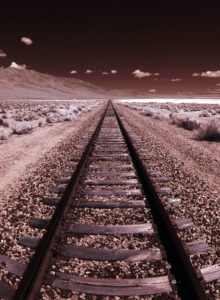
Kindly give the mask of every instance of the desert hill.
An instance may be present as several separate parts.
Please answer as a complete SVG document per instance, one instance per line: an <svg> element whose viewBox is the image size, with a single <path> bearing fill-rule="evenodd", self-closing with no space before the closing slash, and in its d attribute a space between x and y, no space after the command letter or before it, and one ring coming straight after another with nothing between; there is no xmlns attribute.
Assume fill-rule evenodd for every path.
<svg viewBox="0 0 220 300"><path fill-rule="evenodd" d="M118 97L146 97L146 94L141 94L137 92L133 91L108 90L78 79L61 77L57 77L52 75L40 73L33 70L19 69L10 67L6 68L0 68L0 100L9 99L71 99L75 98L80 99Z"/></svg>

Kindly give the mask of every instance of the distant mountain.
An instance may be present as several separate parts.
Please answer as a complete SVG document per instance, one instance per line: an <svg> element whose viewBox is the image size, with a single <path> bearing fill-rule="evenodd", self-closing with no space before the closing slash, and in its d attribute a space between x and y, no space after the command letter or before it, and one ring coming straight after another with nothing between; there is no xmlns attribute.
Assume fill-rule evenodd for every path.
<svg viewBox="0 0 220 300"><path fill-rule="evenodd" d="M31 70L8 67L9 68L0 68L0 99L45 99L77 99L110 98L135 98L142 98L147 96L147 94L133 91L108 90L78 79L70 78L58 77L51 75L41 73Z"/></svg>

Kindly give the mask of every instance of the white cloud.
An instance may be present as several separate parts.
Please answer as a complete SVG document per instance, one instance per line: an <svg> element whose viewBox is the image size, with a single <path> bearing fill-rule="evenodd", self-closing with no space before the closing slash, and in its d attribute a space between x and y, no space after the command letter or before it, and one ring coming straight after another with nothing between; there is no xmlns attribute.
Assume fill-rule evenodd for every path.
<svg viewBox="0 0 220 300"><path fill-rule="evenodd" d="M196 72L192 74L193 77L197 77L200 76L200 73L196 73Z"/></svg>
<svg viewBox="0 0 220 300"><path fill-rule="evenodd" d="M132 74L136 77L139 78L150 77L148 76L153 75L151 73L147 72L145 72L141 71L139 69L135 70Z"/></svg>
<svg viewBox="0 0 220 300"><path fill-rule="evenodd" d="M157 76L161 75L159 74L161 73L155 73L152 75Z"/></svg>
<svg viewBox="0 0 220 300"><path fill-rule="evenodd" d="M220 86L220 83L215 84L218 86Z"/></svg>
<svg viewBox="0 0 220 300"><path fill-rule="evenodd" d="M100 73L103 75L116 74L119 72L116 70L112 70L110 72L104 71Z"/></svg>
<svg viewBox="0 0 220 300"><path fill-rule="evenodd" d="M169 81L176 82L183 80L179 78L178 78L174 78Z"/></svg>
<svg viewBox="0 0 220 300"><path fill-rule="evenodd" d="M153 89L149 90L149 92L154 93L156 92L156 89Z"/></svg>
<svg viewBox="0 0 220 300"><path fill-rule="evenodd" d="M87 69L85 73L88 74L92 74L94 72L92 70L88 69Z"/></svg>
<svg viewBox="0 0 220 300"><path fill-rule="evenodd" d="M21 65L16 64L18 63L12 62L10 66L9 67L21 70L25 70L26 69L26 65L25 64Z"/></svg>
<svg viewBox="0 0 220 300"><path fill-rule="evenodd" d="M220 77L220 71L218 70L216 71L210 71L202 72L201 75L203 77L208 77L215 78Z"/></svg>
<svg viewBox="0 0 220 300"><path fill-rule="evenodd" d="M30 38L26 37L22 37L21 40L21 42L29 46L33 44L33 42Z"/></svg>
<svg viewBox="0 0 220 300"><path fill-rule="evenodd" d="M196 77L200 76L202 77L215 78L219 78L220 76L220 70L215 70L217 71L207 71L199 73L193 73L192 76Z"/></svg>
<svg viewBox="0 0 220 300"><path fill-rule="evenodd" d="M0 58L4 58L8 56L7 55L5 52L2 52L4 51L0 49Z"/></svg>
<svg viewBox="0 0 220 300"><path fill-rule="evenodd" d="M79 72L75 70L73 70L69 72L71 73L69 74L77 74Z"/></svg>

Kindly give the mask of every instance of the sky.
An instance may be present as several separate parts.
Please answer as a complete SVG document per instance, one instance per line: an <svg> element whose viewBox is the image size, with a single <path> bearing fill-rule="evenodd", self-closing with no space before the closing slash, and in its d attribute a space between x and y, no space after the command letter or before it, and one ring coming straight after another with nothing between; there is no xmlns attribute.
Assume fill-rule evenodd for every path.
<svg viewBox="0 0 220 300"><path fill-rule="evenodd" d="M24 1L6 1L1 4L0 33L0 66L8 67L13 61L20 65L25 65L30 69L45 73L85 80L107 88L118 89L132 89L151 93L193 91L212 92L220 90L220 1L176 1L166 0L124 1L120 0L90 1L31 1ZM6 58L2 53L6 53Z"/></svg>

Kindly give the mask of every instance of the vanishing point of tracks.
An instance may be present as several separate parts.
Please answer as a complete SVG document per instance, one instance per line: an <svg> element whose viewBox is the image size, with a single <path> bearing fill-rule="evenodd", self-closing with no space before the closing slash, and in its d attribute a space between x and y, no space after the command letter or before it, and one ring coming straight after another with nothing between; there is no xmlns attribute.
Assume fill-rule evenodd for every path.
<svg viewBox="0 0 220 300"><path fill-rule="evenodd" d="M47 205L57 206L55 212L50 220L34 218L30 218L30 226L45 230L43 237L39 239L28 236L22 236L19 241L20 245L34 249L35 253L27 265L12 260L4 256L0 256L1 268L5 268L9 272L21 278L19 285L16 290L8 284L0 281L0 297L6 299L44 299L44 286L52 290L60 297L68 298L74 293L83 293L87 295L98 295L100 300L102 296L121 297L141 296L151 299L178 299L207 299L201 283L218 279L219 271L218 265L200 270L193 268L189 256L210 250L208 244L203 240L185 243L178 238L178 232L194 225L191 219L184 219L173 221L167 212L161 199L161 194L168 194L172 191L166 186L167 178L160 175L159 164L151 162L146 149L142 149L140 138L127 132L123 124L123 119L118 116L110 101L81 158L73 157L72 164L75 168L75 172L64 172L63 177L56 181L57 185L50 192L61 194L59 202L56 198L42 200ZM82 270L80 274L74 272L76 264L82 264ZM181 199L169 198L170 203L174 204ZM154 183L161 183L161 189L155 189ZM45 299L54 299L54 296L47 295ZM84 270L87 262L89 271Z"/></svg>

